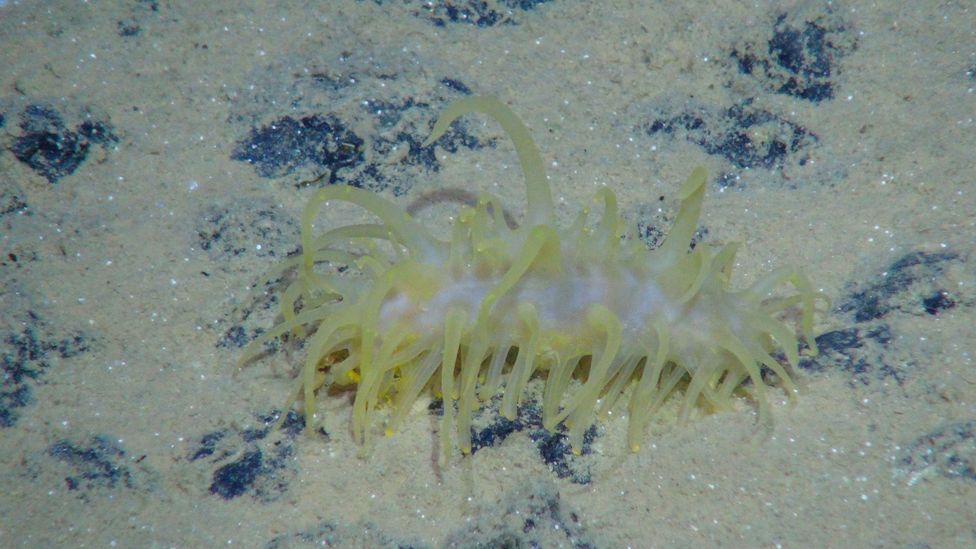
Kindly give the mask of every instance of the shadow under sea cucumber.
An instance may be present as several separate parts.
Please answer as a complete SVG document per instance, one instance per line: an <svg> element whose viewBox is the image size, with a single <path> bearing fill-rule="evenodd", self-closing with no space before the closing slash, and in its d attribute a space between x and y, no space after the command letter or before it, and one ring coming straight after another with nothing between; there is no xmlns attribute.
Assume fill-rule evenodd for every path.
<svg viewBox="0 0 976 549"><path fill-rule="evenodd" d="M502 391L501 414L512 420L530 378L543 377L542 422L549 431L565 422L573 451L579 454L586 429L628 393L628 444L637 452L649 419L671 395L683 394L679 416L684 421L695 407L724 410L748 381L763 424L769 417L763 368L772 371L792 399L795 392L790 374L799 361L799 335L814 354L813 315L818 295L801 272L787 267L773 270L745 289L729 288L737 244L688 246L696 230L706 184L705 169L697 167L679 189L680 208L670 232L659 247L648 252L638 239L623 240L615 195L607 188L596 193L604 212L595 225L588 224L585 208L567 230L557 231L551 193L540 154L526 127L508 107L491 97L467 97L450 104L440 116L424 146L434 143L458 117L475 112L491 115L512 138L524 173L527 196L526 218L518 228L508 226L498 199L488 193L459 213L448 241L439 239L397 205L373 193L345 185L320 188L307 203L301 221L302 254L281 264L271 277L294 267L298 274L280 297L283 321L253 341L243 353L241 365L257 355L264 344L290 331L305 336L307 355L285 408L302 399L307 429L312 431L317 390L353 385L352 435L365 451L374 432L373 421L385 407L385 433L395 434L423 390L433 390L458 409L445 405L440 432L444 455L449 455L454 431L461 452L471 452L471 418L479 403ZM380 222L341 226L316 235L311 224L323 203L338 200L358 205L378 218ZM795 328L778 317L789 308L800 311ZM786 283L794 290L770 293Z"/></svg>

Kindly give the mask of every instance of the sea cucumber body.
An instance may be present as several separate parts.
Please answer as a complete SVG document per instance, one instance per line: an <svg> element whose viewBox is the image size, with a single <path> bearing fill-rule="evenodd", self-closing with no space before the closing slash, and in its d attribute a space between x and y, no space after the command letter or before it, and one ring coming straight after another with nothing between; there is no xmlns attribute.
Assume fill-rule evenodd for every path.
<svg viewBox="0 0 976 549"><path fill-rule="evenodd" d="M624 336L632 338L647 324L650 317L657 316L673 321L680 313L680 308L670 304L652 280L639 280L629 269L594 267L580 269L569 265L557 280L529 275L495 304L491 313L493 331L504 333L513 331L508 320L514 318L514 311L519 303L532 303L538 312L540 329L574 333L584 330L586 309L595 304L602 304L617 315L624 327ZM469 318L474 318L483 299L498 283L498 277L480 278L471 276L456 280L447 280L429 300L413 301L400 294L385 301L381 310L380 331L388 329L394 324L405 322L415 323L420 331L435 332L443 326L446 310L457 309L465 311Z"/></svg>
<svg viewBox="0 0 976 549"><path fill-rule="evenodd" d="M514 141L526 178L527 204L524 225L511 229L502 217L497 198L487 195L458 215L449 241L438 239L396 205L364 190L338 186L319 189L308 203L302 221L302 251L296 279L282 295L283 322L253 342L244 357L253 356L265 341L305 326L307 357L288 406L301 397L309 430L313 424L316 391L321 387L357 385L351 418L353 438L367 448L377 411L387 405L386 433L396 432L425 388L445 399L440 436L447 454L452 430L463 453L471 451L471 420L479 402L501 393L500 413L512 419L532 377L541 378L543 426L555 430L565 423L573 451L582 452L585 430L627 393L628 442L637 451L648 420L672 394L683 395L679 416L686 419L693 408L724 409L748 379L763 421L767 413L763 367L773 372L792 397L792 382L787 367L798 365L798 331L813 353L812 322L816 295L803 275L791 268L775 269L746 289L729 288L737 245L715 247L702 243L689 250L697 225L706 183L705 170L697 168L677 192L681 205L667 236L658 248L649 251L636 239L623 239L614 194L605 188L596 195L603 205L601 218L590 224L585 208L571 227L558 231L542 161L525 127L509 109L492 98L465 98L451 105L436 123L429 143L441 135L455 118L469 112L485 112L498 120ZM382 223L345 226L316 235L311 224L321 206L334 199L357 204L378 217ZM797 330L777 317L786 309L797 309L801 317ZM352 284L337 266L363 274ZM334 274L323 274L317 265L332 265ZM796 292L771 293L788 283ZM772 357L777 349L785 355L787 365ZM385 243L362 247L362 241Z"/></svg>
<svg viewBox="0 0 976 549"><path fill-rule="evenodd" d="M520 335L520 326L513 320L519 303L531 303L537 312L540 331L571 335L573 340L587 339L591 332L586 321L587 311L594 305L603 305L620 320L623 340L628 345L635 346L649 327L661 320L677 336L676 343L696 341L698 332L705 331L712 322L734 324L736 320L717 317L736 310L731 302L721 306L715 301L726 296L705 293L692 303L676 303L678 296L669 296L650 275L649 268L637 273L632 267L611 264L578 266L570 264L564 266L560 276L552 278L533 273L526 276L506 295L495 304L490 314L490 331L499 339L516 340ZM498 285L499 277L483 278L467 276L460 279L449 279L439 284L436 293L428 299L412 300L403 293L396 294L384 301L380 310L379 333L389 332L397 325L411 325L417 332L433 334L443 329L447 310L463 310L468 318L476 318L480 304L492 289Z"/></svg>

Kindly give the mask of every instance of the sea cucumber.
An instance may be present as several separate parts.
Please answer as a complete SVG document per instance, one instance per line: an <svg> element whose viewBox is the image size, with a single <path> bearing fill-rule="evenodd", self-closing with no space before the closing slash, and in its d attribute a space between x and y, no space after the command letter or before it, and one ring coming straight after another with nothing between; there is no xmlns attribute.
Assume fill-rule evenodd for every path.
<svg viewBox="0 0 976 549"><path fill-rule="evenodd" d="M360 447L368 449L375 417L383 415L387 435L396 432L425 388L442 396L445 405L439 433L445 456L451 449L452 431L463 454L471 452L471 419L480 402L502 392L500 413L511 420L532 377L543 378L542 423L550 431L565 423L573 452L581 452L584 432L597 417L603 417L628 393L628 444L638 452L647 422L670 395L683 395L678 416L685 420L693 408L724 409L749 385L763 424L768 418L766 367L793 399L795 388L789 371L798 365L801 336L811 354L816 353L813 331L815 301L822 298L798 269L776 268L745 289L731 289L730 281L737 244L689 246L697 226L706 184L705 169L696 167L677 193L681 205L670 231L658 248L649 251L638 239L623 239L615 195L606 187L596 193L603 211L596 223L588 223L589 210L585 207L568 230L558 231L542 159L528 129L508 107L491 97L466 97L447 106L423 146L430 146L460 116L478 111L494 118L513 140L525 178L528 206L521 226L510 228L498 199L488 194L459 212L448 241L438 238L397 205L373 193L347 186L329 186L314 192L301 218L301 255L279 266L277 274L294 267L298 273L281 295L283 321L253 341L243 353L241 364L256 356L264 344L289 331L305 336L307 355L285 409L302 399L308 432L314 425L316 390L353 386L351 434ZM362 207L380 221L343 226L316 234L312 220L327 201L345 201ZM789 308L799 310L798 327L779 319ZM793 289L771 293L789 282Z"/></svg>

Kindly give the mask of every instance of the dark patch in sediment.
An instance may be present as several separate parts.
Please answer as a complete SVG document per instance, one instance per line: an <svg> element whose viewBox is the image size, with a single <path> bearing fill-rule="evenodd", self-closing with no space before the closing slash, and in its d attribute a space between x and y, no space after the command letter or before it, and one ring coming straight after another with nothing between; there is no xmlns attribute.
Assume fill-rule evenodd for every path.
<svg viewBox="0 0 976 549"><path fill-rule="evenodd" d="M897 315L909 315L928 319L960 306L971 307L976 303L976 297L971 291L952 282L948 271L955 266L965 271L969 262L968 258L950 250L936 252L916 251L905 254L862 282L849 284L838 301L837 312L850 318L853 324L849 327L830 331L815 338L821 354L816 357L803 357L800 367L809 371L822 372L833 369L850 373L852 385L866 385L874 381L892 380L901 386L920 366L912 361L887 359L889 345L897 339L894 326Z"/></svg>
<svg viewBox="0 0 976 549"><path fill-rule="evenodd" d="M471 88L455 69L434 60L421 60L402 51L376 50L367 45L347 45L346 49L323 52L319 49L293 52L255 71L248 87L238 92L228 121L243 135L230 157L252 165L259 176L285 180L298 187L344 184L379 192L388 191L396 195L405 194L416 179L428 178L441 167L432 147L420 147L442 107L453 99L471 94ZM460 147L478 149L494 141L478 139L465 123L455 124L436 145L452 153Z"/></svg>
<svg viewBox="0 0 976 549"><path fill-rule="evenodd" d="M785 13L779 14L767 35L748 39L732 47L729 56L734 63L740 80L750 80L766 91L789 96L810 102L817 103L834 98L842 59L857 48L856 38L849 30L843 21L826 5L823 9L796 14Z"/></svg>
<svg viewBox="0 0 976 549"><path fill-rule="evenodd" d="M152 491L155 475L141 462L146 456L134 457L130 456L120 441L113 440L109 435L100 434L81 440L60 439L47 449L47 455L57 461L64 470L64 485L70 491L75 493L83 500L88 500L99 491L121 489L141 491Z"/></svg>
<svg viewBox="0 0 976 549"><path fill-rule="evenodd" d="M723 157L736 169L782 169L785 163L790 162L803 166L809 157L808 149L818 142L817 136L805 128L772 113L754 106L751 98L740 103L727 108L700 106L672 115L661 114L642 124L643 131L650 136L661 134L690 142L700 147L708 154ZM726 178L726 186L730 185L731 179Z"/></svg>
<svg viewBox="0 0 976 549"><path fill-rule="evenodd" d="M17 327L9 327L0 333L0 370L3 382L0 388L0 427L12 427L20 418L22 410L34 402L33 386L41 383L48 371L57 360L69 359L89 351L91 343L88 336L80 332L65 334L56 332L52 326L33 311L28 310L16 323Z"/></svg>
<svg viewBox="0 0 976 549"><path fill-rule="evenodd" d="M537 448L539 457L556 476L581 485L590 484L591 478L588 456L592 454L592 445L598 434L596 426L592 425L585 431L580 457L574 454L568 440L567 429L562 423L558 425L554 433L543 427L541 409L537 403L533 402L524 403L517 408L517 418L510 420L499 414L500 397L496 397L483 404L477 413L471 431L471 454L475 453L482 449L499 445L514 433L524 432ZM427 409L435 415L443 415L443 401L435 398Z"/></svg>
<svg viewBox="0 0 976 549"><path fill-rule="evenodd" d="M92 147L99 147L108 152L119 141L110 122L105 118L94 115L87 107L63 110L47 103L33 102L17 109L18 129L0 144L9 151L22 163L52 184L73 173L87 160Z"/></svg>
<svg viewBox="0 0 976 549"><path fill-rule="evenodd" d="M211 482L207 491L224 499L232 499L246 494L264 503L275 500L288 489L295 472L293 460L296 438L304 428L304 419L293 412L289 412L281 428L273 433L272 428L277 420L279 412L256 415L259 427L227 428L205 433L192 441L185 461L205 463L211 470ZM328 439L328 435L320 429L318 434ZM272 435L276 438L272 441L266 440Z"/></svg>
<svg viewBox="0 0 976 549"><path fill-rule="evenodd" d="M591 549L596 546L589 538L580 513L567 507L562 501L558 490L551 480L529 478L514 490L504 495L498 505L479 513L463 527L450 533L445 547L569 547L575 549Z"/></svg>
<svg viewBox="0 0 976 549"><path fill-rule="evenodd" d="M971 481L976 481L976 420L969 420L946 423L923 435L904 446L898 457L897 466L900 473L909 476L909 482L913 483L929 475L937 474L947 478Z"/></svg>

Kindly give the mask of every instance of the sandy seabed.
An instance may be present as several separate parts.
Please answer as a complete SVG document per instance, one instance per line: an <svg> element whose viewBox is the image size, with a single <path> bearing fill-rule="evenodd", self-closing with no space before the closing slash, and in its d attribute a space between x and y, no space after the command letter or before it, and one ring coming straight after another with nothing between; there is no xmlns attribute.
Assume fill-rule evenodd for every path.
<svg viewBox="0 0 976 549"><path fill-rule="evenodd" d="M970 547L976 545L976 349L972 328L976 314L976 121L976 12L964 2L651 2L377 0L330 2L1 2L0 16L0 547L707 547ZM289 343L234 373L242 345L275 323L275 297L247 292L247 286L298 248L298 220L312 180L365 187L405 206L432 190L450 187L493 192L519 217L525 199L516 157L499 129L487 119L468 117L434 149L419 146L447 101L466 94L495 94L523 118L543 152L560 219L566 226L602 185L616 192L629 229L653 246L674 215L675 190L694 165L711 173L701 224L703 242L742 242L734 285L744 285L779 265L798 265L833 302L816 323L822 355L804 359L796 373L803 387L795 406L778 390L771 391L774 425L768 434L757 427L754 403L680 424L666 411L651 425L641 452L627 450L625 409L595 426L582 456L572 456L562 434L542 431L529 400L514 423L502 423L488 406L474 426L479 449L469 457L439 455L437 404L419 403L401 433L378 438L365 459L350 437L350 393L319 394L320 431L301 437L297 416L273 432L269 423L285 401L302 349ZM436 204L416 216L445 235L457 205ZM364 212L338 204L317 219L325 227L363 221Z"/></svg>

